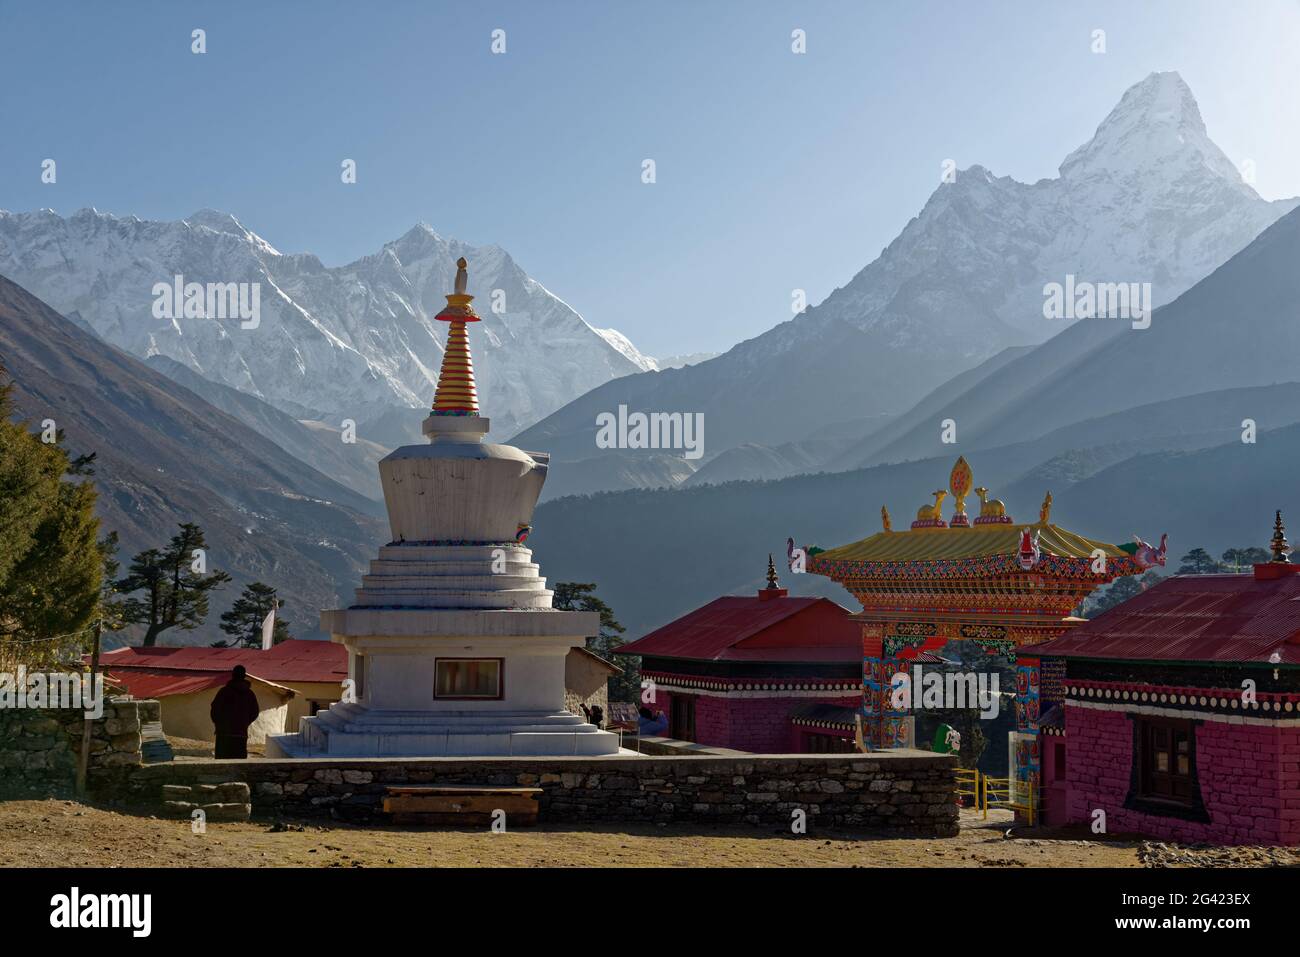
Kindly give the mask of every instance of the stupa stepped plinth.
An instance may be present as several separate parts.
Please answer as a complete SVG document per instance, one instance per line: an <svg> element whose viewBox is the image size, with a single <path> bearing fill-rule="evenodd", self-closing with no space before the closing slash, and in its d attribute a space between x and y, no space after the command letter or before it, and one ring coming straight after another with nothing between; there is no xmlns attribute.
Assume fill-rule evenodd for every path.
<svg viewBox="0 0 1300 957"><path fill-rule="evenodd" d="M392 541L379 549L349 607L321 612L322 628L348 649L350 688L343 701L302 721L299 732L267 738L267 756L607 755L619 753L618 735L602 731L563 709L565 658L599 630L598 614L557 610L526 541L550 456L483 441L491 422L479 413L466 325L477 320L467 290L467 264L462 258L447 308L436 318L451 323L432 410L422 426L429 444L397 448L379 464Z"/></svg>

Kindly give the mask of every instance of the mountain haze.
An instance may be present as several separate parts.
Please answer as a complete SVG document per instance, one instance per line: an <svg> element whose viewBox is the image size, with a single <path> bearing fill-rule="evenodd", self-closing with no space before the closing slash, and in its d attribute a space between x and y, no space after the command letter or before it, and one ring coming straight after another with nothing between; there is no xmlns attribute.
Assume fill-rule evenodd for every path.
<svg viewBox="0 0 1300 957"><path fill-rule="evenodd" d="M1300 275L1293 265L1300 250L1300 209L1273 224L1248 247L1172 303L1154 312L1149 329L1133 329L1128 323L1099 319L1078 322L1049 342L1007 364L997 375L986 378L929 416L906 415L910 429L874 449L869 438L856 465L903 460L937 453L941 449L939 418L955 419L961 449L985 448L1040 435L1088 418L1120 412L1134 405L1201 393L1294 381L1299 376L1300 326L1295 319L1295 303L1300 300ZM1241 428L1241 419L1233 416L1223 424Z"/></svg>
<svg viewBox="0 0 1300 957"><path fill-rule="evenodd" d="M940 389L924 411L929 420L896 437L892 421L878 431L894 436L875 464L857 470L655 491L635 490L561 499L540 505L535 522L538 553L556 576L596 582L633 637L719 595L748 591L768 553L780 553L787 537L828 548L879 531L879 507L888 505L896 528L905 527L932 489L944 484L956 456L967 456L979 484L987 486L1015 519L1033 518L1047 490L1055 497L1053 520L1081 534L1117 543L1169 533L1173 559L1197 546L1212 550L1266 544L1274 508L1286 509L1300 465L1300 329L1294 317L1300 293L1300 214L1299 209L1285 216L1225 264L1154 315L1145 331L1107 320L1081 321L1032 351L1013 351L963 379L965 394ZM783 576L783 582L802 595L828 587L805 576ZM958 421L956 444L941 443L939 421L945 412ZM1242 441L1245 418L1255 421L1255 442Z"/></svg>
<svg viewBox="0 0 1300 957"><path fill-rule="evenodd" d="M1026 185L974 165L938 187L919 214L875 260L823 302L716 358L685 369L613 379L518 435L517 443L568 459L589 458L595 451L595 415L624 405L646 411L701 411L706 418L706 458L747 442L772 447L804 438L808 426L882 413L904 413L933 389L1007 348L1041 342L1061 332L1066 321L1044 319L1044 285L1073 275L1088 282L1150 282L1154 305L1167 304L1238 252L1298 202L1294 199L1269 202L1257 195L1209 137L1192 94L1177 73L1156 73L1131 87L1089 141L1064 158L1057 177ZM1024 372L1028 378L1049 377L1076 357L1075 346L1095 347L1119 331L1090 319L1053 366Z"/></svg>

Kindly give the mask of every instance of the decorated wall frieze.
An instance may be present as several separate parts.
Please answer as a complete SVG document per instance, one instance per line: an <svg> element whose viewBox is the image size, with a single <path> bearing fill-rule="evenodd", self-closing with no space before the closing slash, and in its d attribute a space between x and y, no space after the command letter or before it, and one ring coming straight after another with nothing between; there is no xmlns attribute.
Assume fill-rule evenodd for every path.
<svg viewBox="0 0 1300 957"><path fill-rule="evenodd" d="M1067 679L1065 683L1065 700L1070 701L1153 707L1169 709L1267 717L1283 717L1300 716L1300 694L1265 692L1249 694L1241 688L1205 688L1142 684L1121 682L1080 681Z"/></svg>
<svg viewBox="0 0 1300 957"><path fill-rule="evenodd" d="M862 682L856 679L834 678L733 679L697 676L642 670L642 677L653 681L657 689L670 693L702 693L726 696L747 697L782 696L849 697L862 691Z"/></svg>
<svg viewBox="0 0 1300 957"><path fill-rule="evenodd" d="M841 559L825 559L819 555L809 558L808 571L842 581L853 579L870 579L877 582L887 579L911 580L974 579L1026 573L1021 568L1018 555L1012 553L951 559L872 561ZM1108 557L1104 573L1092 572L1092 559L1042 554L1034 567L1034 574L1055 579L1071 579L1096 585L1123 575L1141 574L1143 568L1130 556Z"/></svg>

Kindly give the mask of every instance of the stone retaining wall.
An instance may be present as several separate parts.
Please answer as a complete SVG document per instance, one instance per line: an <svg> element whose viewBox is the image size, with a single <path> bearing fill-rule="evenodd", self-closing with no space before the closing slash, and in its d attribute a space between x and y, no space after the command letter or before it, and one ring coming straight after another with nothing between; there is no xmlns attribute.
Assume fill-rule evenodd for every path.
<svg viewBox="0 0 1300 957"><path fill-rule="evenodd" d="M117 779L118 797L140 805L160 802L164 785L220 784L240 780L250 785L254 813L263 816L322 817L361 821L379 818L386 785L476 785L541 787L540 818L543 822L645 822L734 823L788 827L797 808L806 812L808 826L896 829L918 835L951 836L958 830L953 757L916 751L896 751L862 755L755 755L715 757L628 756L615 758L551 757L546 758L322 759L181 762L142 766Z"/></svg>
<svg viewBox="0 0 1300 957"><path fill-rule="evenodd" d="M55 792L73 787L83 739L84 713L78 709L2 708L0 712L0 789L8 793ZM141 764L142 725L159 720L160 708L158 701L115 698L104 701L103 717L93 720L89 767L90 776L118 773Z"/></svg>

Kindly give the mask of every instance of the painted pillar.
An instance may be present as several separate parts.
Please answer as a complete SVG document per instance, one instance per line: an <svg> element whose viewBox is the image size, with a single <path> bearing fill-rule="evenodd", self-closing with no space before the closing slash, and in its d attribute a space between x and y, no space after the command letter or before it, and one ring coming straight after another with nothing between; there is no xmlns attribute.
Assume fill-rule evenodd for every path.
<svg viewBox="0 0 1300 957"><path fill-rule="evenodd" d="M1040 686L1040 668L1038 659L1021 659L1016 666L1017 683L1015 704L1016 712L1016 729L1013 770L1018 796L1028 792L1039 803L1041 783Z"/></svg>

